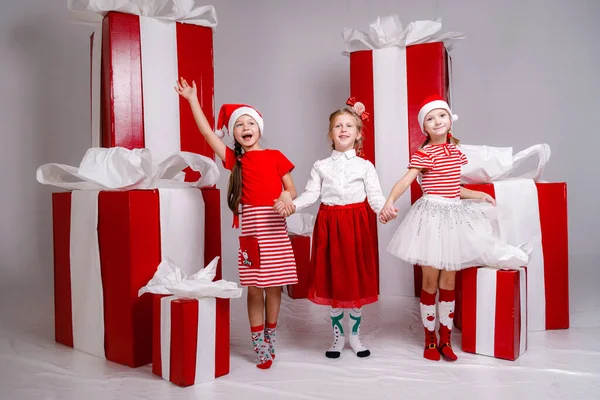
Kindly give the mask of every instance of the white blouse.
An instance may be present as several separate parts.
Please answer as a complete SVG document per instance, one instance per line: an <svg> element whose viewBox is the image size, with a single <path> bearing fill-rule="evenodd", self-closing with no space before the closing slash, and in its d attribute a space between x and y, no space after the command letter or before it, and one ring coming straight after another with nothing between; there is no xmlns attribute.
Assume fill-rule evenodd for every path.
<svg viewBox="0 0 600 400"><path fill-rule="evenodd" d="M293 201L297 212L313 204L320 198L323 204L330 205L344 205L363 202L367 198L369 205L378 214L383 207L386 199L383 195L379 180L374 165L369 161L357 156L355 150L353 149L343 153L333 150L331 157L315 162L312 168L310 177L304 192Z"/></svg>

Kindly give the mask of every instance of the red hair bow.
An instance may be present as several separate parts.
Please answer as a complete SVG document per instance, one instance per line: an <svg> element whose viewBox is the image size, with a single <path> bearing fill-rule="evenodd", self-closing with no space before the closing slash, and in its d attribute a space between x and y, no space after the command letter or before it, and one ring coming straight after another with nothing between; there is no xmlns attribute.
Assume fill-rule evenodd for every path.
<svg viewBox="0 0 600 400"><path fill-rule="evenodd" d="M352 108L361 118L364 121L368 119L369 115L370 114L365 111L365 107L363 103L361 102L356 101L355 97L351 97L347 100L346 104L352 107Z"/></svg>

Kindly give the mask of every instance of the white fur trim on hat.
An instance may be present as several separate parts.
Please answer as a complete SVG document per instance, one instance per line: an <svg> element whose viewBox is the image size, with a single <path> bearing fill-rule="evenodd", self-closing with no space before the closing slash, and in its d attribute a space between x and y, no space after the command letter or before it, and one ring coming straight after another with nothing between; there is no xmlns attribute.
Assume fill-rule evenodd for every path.
<svg viewBox="0 0 600 400"><path fill-rule="evenodd" d="M228 124L228 130L231 135L233 134L235 123L240 116L244 115L248 115L252 117L257 123L259 127L260 134L263 135L264 124L263 119L258 112L254 109L250 107L240 107L235 110L231 115Z"/></svg>
<svg viewBox="0 0 600 400"><path fill-rule="evenodd" d="M446 101L440 100L435 100L424 105L419 111L418 116L419 125L424 135L427 135L424 129L424 120L427 114L433 110L438 109L443 109L447 111L451 116L452 121L458 120L458 115L452 114L451 110L449 106Z"/></svg>

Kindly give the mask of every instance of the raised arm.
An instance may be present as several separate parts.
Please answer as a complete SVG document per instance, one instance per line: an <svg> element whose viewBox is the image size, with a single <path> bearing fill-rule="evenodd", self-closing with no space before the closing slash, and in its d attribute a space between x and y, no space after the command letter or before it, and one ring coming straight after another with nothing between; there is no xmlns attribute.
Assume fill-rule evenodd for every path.
<svg viewBox="0 0 600 400"><path fill-rule="evenodd" d="M226 146L219 136L215 134L207 120L205 115L202 110L197 95L197 88L194 80L190 86L184 78L180 78L175 87L177 93L188 100L196 123L201 133L209 145L215 152L220 159L224 161L226 156Z"/></svg>

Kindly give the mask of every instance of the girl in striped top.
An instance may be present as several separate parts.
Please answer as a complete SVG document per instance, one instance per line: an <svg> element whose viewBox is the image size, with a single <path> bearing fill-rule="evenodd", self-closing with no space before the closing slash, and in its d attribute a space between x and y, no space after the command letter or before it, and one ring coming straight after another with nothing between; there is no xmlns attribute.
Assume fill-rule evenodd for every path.
<svg viewBox="0 0 600 400"><path fill-rule="evenodd" d="M289 214L293 209L293 199L297 194L291 175L294 166L280 151L260 148L259 139L263 133L263 120L261 114L250 106L238 104L226 104L221 107L217 126L221 129L214 133L199 104L195 82L190 86L182 77L175 90L188 100L199 129L209 145L223 161L225 168L231 170L228 191L228 204L234 215L234 226L238 228L241 214L242 233L238 253L240 284L248 287L247 304L253 344L257 359L257 368L266 369L270 367L275 357L275 333L281 300L281 286L297 283L296 265L285 219L274 210L274 202ZM221 138L226 133L233 137L234 150L226 146Z"/></svg>
<svg viewBox="0 0 600 400"><path fill-rule="evenodd" d="M387 248L390 253L412 264L420 265L422 269L421 314L425 332L425 344L424 357L431 360L439 360L441 355L452 361L457 359L450 343L454 312L455 271L471 266L484 265L499 267L516 267L526 265L529 258L525 251L500 241L486 212L495 207L495 200L486 193L469 190L460 186L461 166L467 164L467 157L457 148L458 140L451 135L452 121L456 120L447 103L439 97L435 96L426 99L418 114L419 125L427 139L421 148L411 157L407 172L394 186L379 216L381 222L386 223L396 217L397 211L393 204L410 186L420 174L423 196L414 203L391 240ZM435 301L439 285L438 315L440 319L439 343L435 332L436 312Z"/></svg>

